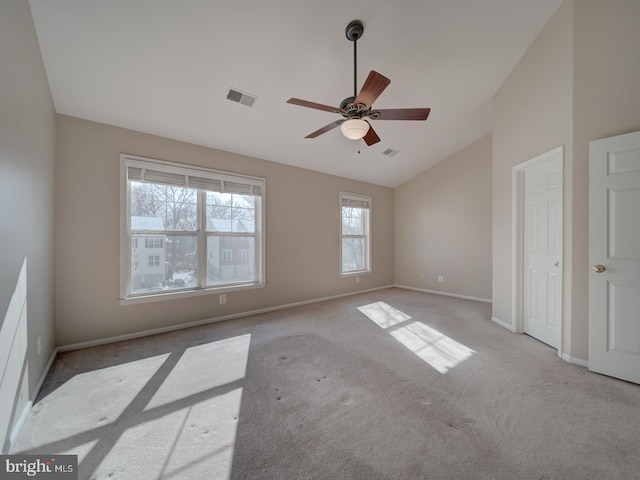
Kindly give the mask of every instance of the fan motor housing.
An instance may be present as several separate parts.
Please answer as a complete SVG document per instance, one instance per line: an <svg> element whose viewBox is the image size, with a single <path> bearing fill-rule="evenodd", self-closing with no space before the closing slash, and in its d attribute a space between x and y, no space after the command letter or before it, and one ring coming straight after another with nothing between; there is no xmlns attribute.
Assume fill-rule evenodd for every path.
<svg viewBox="0 0 640 480"><path fill-rule="evenodd" d="M348 112L352 111L356 109L354 103L354 102L356 98L355 96L345 98L340 104L339 108Z"/></svg>
<svg viewBox="0 0 640 480"><path fill-rule="evenodd" d="M360 118L368 115L369 109L366 105L362 104L355 104L356 96L352 96L344 99L340 104L340 110L346 112L342 115L346 118L351 118L353 117Z"/></svg>

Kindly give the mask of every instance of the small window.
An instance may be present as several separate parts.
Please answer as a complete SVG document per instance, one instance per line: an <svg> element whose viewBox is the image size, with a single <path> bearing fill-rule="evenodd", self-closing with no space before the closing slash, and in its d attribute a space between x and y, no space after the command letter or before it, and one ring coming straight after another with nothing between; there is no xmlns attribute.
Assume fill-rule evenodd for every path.
<svg viewBox="0 0 640 480"><path fill-rule="evenodd" d="M163 243L162 238L156 237L148 237L146 238L145 239L145 248L150 249L159 249L163 248ZM137 245L137 240L136 243Z"/></svg>
<svg viewBox="0 0 640 480"><path fill-rule="evenodd" d="M370 223L371 197L342 192L340 196L341 204L341 233L342 237L341 256L341 271L342 275L349 274L367 273L371 271L370 238Z"/></svg>

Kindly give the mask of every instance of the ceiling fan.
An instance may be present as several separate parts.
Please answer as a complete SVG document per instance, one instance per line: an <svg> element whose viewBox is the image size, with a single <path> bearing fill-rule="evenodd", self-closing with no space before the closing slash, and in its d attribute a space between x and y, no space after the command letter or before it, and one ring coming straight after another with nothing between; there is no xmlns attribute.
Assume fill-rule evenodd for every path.
<svg viewBox="0 0 640 480"><path fill-rule="evenodd" d="M309 134L304 138L314 138L339 126L344 136L350 139L357 140L362 138L369 147L381 140L369 122L364 119L375 120L426 120L430 112L430 108L376 109L371 108L373 103L390 83L390 79L373 70L369 74L361 90L357 94L357 40L362 37L364 29L362 22L357 19L348 24L345 32L348 40L354 42L354 95L343 100L338 108L296 98L290 98L287 103L339 114L343 117Z"/></svg>

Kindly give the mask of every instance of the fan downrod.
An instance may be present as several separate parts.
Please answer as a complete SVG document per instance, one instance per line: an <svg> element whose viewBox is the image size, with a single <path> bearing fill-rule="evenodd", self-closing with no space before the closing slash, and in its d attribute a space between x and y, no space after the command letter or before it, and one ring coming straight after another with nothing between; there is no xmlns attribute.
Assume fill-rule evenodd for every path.
<svg viewBox="0 0 640 480"><path fill-rule="evenodd" d="M348 40L353 42L354 46L354 92L353 96L357 98L357 40L362 36L364 29L362 22L359 20L352 20L347 26L345 32L346 36Z"/></svg>

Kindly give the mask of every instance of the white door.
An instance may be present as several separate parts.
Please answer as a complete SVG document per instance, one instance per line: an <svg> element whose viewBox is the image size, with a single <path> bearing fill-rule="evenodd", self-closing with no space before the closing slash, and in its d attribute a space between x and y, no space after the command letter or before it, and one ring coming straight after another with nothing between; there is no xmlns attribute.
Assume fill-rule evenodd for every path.
<svg viewBox="0 0 640 480"><path fill-rule="evenodd" d="M563 213L563 173L562 148L557 148L532 160L532 166L524 170L524 269L523 287L524 299L524 332L557 349L560 347L562 319L562 259L563 241L562 237Z"/></svg>
<svg viewBox="0 0 640 480"><path fill-rule="evenodd" d="M590 269L589 292L589 369L601 373L640 384L640 132L595 141L590 143L589 188L589 251Z"/></svg>

